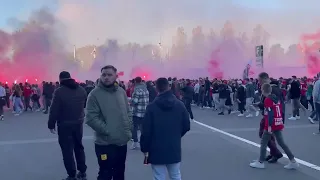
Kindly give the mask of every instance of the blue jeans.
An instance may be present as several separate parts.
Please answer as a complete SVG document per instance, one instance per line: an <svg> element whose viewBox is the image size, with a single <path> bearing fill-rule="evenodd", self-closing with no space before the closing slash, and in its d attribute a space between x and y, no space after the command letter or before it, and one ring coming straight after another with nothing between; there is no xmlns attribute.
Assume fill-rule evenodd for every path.
<svg viewBox="0 0 320 180"><path fill-rule="evenodd" d="M166 169L168 172L170 180L181 180L180 165L180 163L175 163L175 164L157 165L151 165L153 174L153 180L165 180L166 178Z"/></svg>
<svg viewBox="0 0 320 180"><path fill-rule="evenodd" d="M20 113L22 110L21 106L22 108L22 101L21 97L15 97L14 100L14 108L16 113Z"/></svg>

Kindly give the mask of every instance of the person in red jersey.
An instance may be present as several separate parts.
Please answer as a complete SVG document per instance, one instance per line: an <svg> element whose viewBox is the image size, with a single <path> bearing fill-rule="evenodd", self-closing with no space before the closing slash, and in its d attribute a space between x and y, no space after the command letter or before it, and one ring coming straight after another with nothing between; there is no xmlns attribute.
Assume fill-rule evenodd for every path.
<svg viewBox="0 0 320 180"><path fill-rule="evenodd" d="M32 89L30 85L31 84L26 83L23 89L24 102L25 106L25 110L26 112L29 108L32 112L32 108L30 104L31 97L32 93Z"/></svg>
<svg viewBox="0 0 320 180"><path fill-rule="evenodd" d="M302 79L300 82L301 95L300 99L300 103L307 109L308 109L308 103L306 95L307 89L307 83L305 79Z"/></svg>
<svg viewBox="0 0 320 180"><path fill-rule="evenodd" d="M299 167L299 165L296 161L293 154L289 148L284 141L282 133L284 126L282 114L283 114L280 99L276 95L272 94L272 89L271 85L266 83L262 85L261 89L262 91L262 95L265 96L264 105L264 110L265 108L264 114L265 122L264 131L261 140L260 153L260 157L258 160L250 163L250 167L262 169L266 167L264 163L266 155L267 145L273 135L281 148L282 148L287 155L290 161L288 165L284 166L285 169L295 169Z"/></svg>

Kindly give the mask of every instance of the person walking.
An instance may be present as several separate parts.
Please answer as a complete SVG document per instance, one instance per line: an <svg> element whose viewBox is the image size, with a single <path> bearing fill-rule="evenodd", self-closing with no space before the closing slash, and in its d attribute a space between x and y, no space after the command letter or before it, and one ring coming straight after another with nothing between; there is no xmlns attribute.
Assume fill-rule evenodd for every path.
<svg viewBox="0 0 320 180"><path fill-rule="evenodd" d="M56 126L57 124L58 141L61 148L64 163L68 176L68 177L63 180L87 180L86 173L87 167L85 161L85 155L84 148L82 143L83 133L84 112L84 108L86 101L87 95L85 90L74 81L71 77L69 72L64 71L59 74L60 87L55 90L53 96L49 113L48 127L51 133L56 134ZM76 165L75 162L74 156L76 159ZM77 170L79 171L77 174Z"/></svg>
<svg viewBox="0 0 320 180"><path fill-rule="evenodd" d="M145 156L145 163L150 163L151 165L154 180L166 180L166 169L169 173L170 180L181 180L180 165L181 159L181 139L190 129L190 121L189 114L184 104L179 100L178 100L170 89L168 80L165 78L159 78L156 82L156 87L159 93L158 97L153 102L148 105L142 125L142 132L140 144L141 146L141 150Z"/></svg>

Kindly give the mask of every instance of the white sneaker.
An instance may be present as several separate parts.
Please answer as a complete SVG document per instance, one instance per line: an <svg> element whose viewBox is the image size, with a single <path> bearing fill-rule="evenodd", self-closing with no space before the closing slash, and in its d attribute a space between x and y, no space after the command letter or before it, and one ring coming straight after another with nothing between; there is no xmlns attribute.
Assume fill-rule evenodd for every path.
<svg viewBox="0 0 320 180"><path fill-rule="evenodd" d="M238 117L240 117L244 116L244 114L239 114Z"/></svg>
<svg viewBox="0 0 320 180"><path fill-rule="evenodd" d="M0 117L0 121L4 121L4 115L1 115Z"/></svg>
<svg viewBox="0 0 320 180"><path fill-rule="evenodd" d="M300 165L296 162L289 162L289 164L283 167L286 169L290 170L297 169L299 166Z"/></svg>
<svg viewBox="0 0 320 180"><path fill-rule="evenodd" d="M255 115L258 116L259 116L260 112L258 111L257 110Z"/></svg>
<svg viewBox="0 0 320 180"><path fill-rule="evenodd" d="M299 120L300 118L300 116L296 116L296 119Z"/></svg>
<svg viewBox="0 0 320 180"><path fill-rule="evenodd" d="M130 149L133 150L137 149L138 147L139 149L139 143L137 142L133 142Z"/></svg>
<svg viewBox="0 0 320 180"><path fill-rule="evenodd" d="M289 117L291 118L287 118L290 120L297 120L296 117Z"/></svg>
<svg viewBox="0 0 320 180"><path fill-rule="evenodd" d="M254 168L263 169L265 168L265 164L258 161L255 161L249 164L250 166L250 167Z"/></svg>
<svg viewBox="0 0 320 180"><path fill-rule="evenodd" d="M308 117L309 122L312 124L314 124L315 123L311 117Z"/></svg>
<svg viewBox="0 0 320 180"><path fill-rule="evenodd" d="M248 114L246 117L249 118L254 116L252 114Z"/></svg>

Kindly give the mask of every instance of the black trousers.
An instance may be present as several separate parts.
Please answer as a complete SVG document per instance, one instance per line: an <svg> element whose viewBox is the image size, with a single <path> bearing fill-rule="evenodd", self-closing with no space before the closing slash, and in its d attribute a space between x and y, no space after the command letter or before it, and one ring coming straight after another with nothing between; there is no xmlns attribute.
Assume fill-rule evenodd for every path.
<svg viewBox="0 0 320 180"><path fill-rule="evenodd" d="M193 113L191 108L191 104L192 100L190 99L183 99L183 101L187 110L189 114L191 119L194 119Z"/></svg>
<svg viewBox="0 0 320 180"><path fill-rule="evenodd" d="M61 148L64 164L67 172L70 177L75 177L78 169L81 173L85 173L87 169L87 167L85 163L85 155L84 148L82 143L83 133L83 125L81 124L76 124L78 125L59 126L58 129L58 140ZM76 158L76 162L77 166L75 165L75 161L74 157Z"/></svg>
<svg viewBox="0 0 320 180"><path fill-rule="evenodd" d="M97 179L98 180L124 180L125 178L125 165L127 153L127 145L122 146L112 145L101 145L95 144L95 148L96 154L98 160L99 168L99 173Z"/></svg>
<svg viewBox="0 0 320 180"><path fill-rule="evenodd" d="M132 138L134 141L135 142L139 142L138 135L138 130L142 131L141 130L143 118L139 117L133 116L133 125L132 134Z"/></svg>

